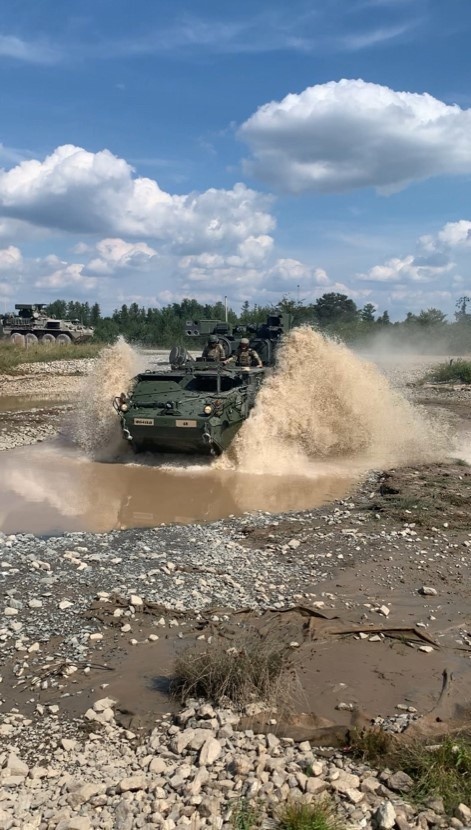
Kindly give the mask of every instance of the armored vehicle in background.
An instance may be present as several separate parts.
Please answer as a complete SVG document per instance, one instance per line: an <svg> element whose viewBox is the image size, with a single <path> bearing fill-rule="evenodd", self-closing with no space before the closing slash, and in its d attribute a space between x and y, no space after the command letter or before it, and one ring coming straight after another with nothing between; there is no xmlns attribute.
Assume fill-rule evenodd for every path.
<svg viewBox="0 0 471 830"><path fill-rule="evenodd" d="M48 316L45 310L48 306L45 304L15 304L16 314L8 314L0 318L0 335L14 343L21 346L37 344L50 344L69 345L73 343L81 343L91 339L94 333L94 328L84 325L78 320L70 320L56 319Z"/></svg>
<svg viewBox="0 0 471 830"><path fill-rule="evenodd" d="M114 399L114 406L120 417L123 435L136 453L144 451L219 455L229 446L254 406L258 392L265 378L275 364L276 350L283 334L290 326L289 315L272 314L260 327L232 327L217 320L188 321L186 325L186 335L192 338L216 334L228 358L235 354L242 336L250 335L250 347L256 350L263 362L263 367L241 367L232 362L226 364L199 357L193 359L183 347L175 346L169 354L170 371L147 371L139 374L134 380L129 394L122 393Z"/></svg>

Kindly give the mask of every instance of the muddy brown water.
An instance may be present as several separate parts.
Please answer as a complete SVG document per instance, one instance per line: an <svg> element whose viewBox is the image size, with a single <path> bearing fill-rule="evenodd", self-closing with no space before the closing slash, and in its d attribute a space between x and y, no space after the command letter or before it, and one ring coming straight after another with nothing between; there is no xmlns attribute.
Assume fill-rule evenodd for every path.
<svg viewBox="0 0 471 830"><path fill-rule="evenodd" d="M242 474L234 471L213 469L210 464L191 463L187 460L145 457L140 463L135 463L134 456L117 463L101 463L92 461L82 454L57 442L15 449L0 455L0 530L7 533L28 532L39 534L52 534L68 531L84 531L105 532L116 528L149 527L164 523L185 523L209 521L256 510L279 512L311 508L345 496L354 484L351 475L322 464L310 477Z"/></svg>
<svg viewBox="0 0 471 830"><path fill-rule="evenodd" d="M2 395L0 398L0 413L8 413L28 411L40 409L41 410L59 407L70 403L65 399L55 399L30 396Z"/></svg>

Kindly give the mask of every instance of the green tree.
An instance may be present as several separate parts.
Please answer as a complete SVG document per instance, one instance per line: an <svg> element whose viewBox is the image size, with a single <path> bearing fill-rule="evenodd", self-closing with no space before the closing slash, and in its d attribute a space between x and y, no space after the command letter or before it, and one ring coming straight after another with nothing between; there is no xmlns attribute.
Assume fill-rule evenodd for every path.
<svg viewBox="0 0 471 830"><path fill-rule="evenodd" d="M355 302L346 295L334 292L330 292L323 295L317 299L314 308L316 316L321 326L343 322L351 322L357 319L358 315L358 310Z"/></svg>
<svg viewBox="0 0 471 830"><path fill-rule="evenodd" d="M363 323L374 323L375 319L375 307L372 303L368 303L360 310L360 318Z"/></svg>
<svg viewBox="0 0 471 830"><path fill-rule="evenodd" d="M426 310L421 310L417 318L418 324L424 327L443 326L447 320L447 315L440 310L435 308L430 308Z"/></svg>

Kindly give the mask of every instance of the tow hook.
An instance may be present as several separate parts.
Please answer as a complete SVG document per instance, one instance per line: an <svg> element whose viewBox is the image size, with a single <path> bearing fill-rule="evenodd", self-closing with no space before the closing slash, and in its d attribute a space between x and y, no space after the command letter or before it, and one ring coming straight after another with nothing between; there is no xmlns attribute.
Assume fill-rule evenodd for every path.
<svg viewBox="0 0 471 830"><path fill-rule="evenodd" d="M210 433L206 431L202 433L202 439L205 444L210 445L213 443L213 439Z"/></svg>

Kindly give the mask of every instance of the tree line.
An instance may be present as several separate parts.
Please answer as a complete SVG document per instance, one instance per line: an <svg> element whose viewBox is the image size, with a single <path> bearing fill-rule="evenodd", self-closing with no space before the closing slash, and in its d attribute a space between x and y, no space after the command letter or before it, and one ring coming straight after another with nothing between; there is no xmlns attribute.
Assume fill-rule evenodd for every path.
<svg viewBox="0 0 471 830"><path fill-rule="evenodd" d="M408 311L403 321L391 322L388 310L378 313L372 302L360 307L345 294L329 291L312 303L282 297L276 307L280 311L289 313L294 325L309 324L331 336L338 337L350 344L367 344L380 333L386 344L390 342L430 351L450 350L455 351L471 351L471 298L464 296L457 299L454 316L449 320L446 314L437 308L424 309L417 314ZM91 305L87 302L57 300L49 305L48 313L52 316L68 319L79 319L83 324L95 326L95 340L102 342L112 342L121 334L130 342L151 346L170 346L175 343L189 344L184 332L186 320L211 319L225 321L225 308L223 303L203 304L194 299L185 298L179 303L172 303L160 308L144 308L135 303L122 305L109 316L103 316L98 303ZM257 325L263 323L274 307L252 304L245 301L239 314L228 308L228 322L232 325Z"/></svg>

